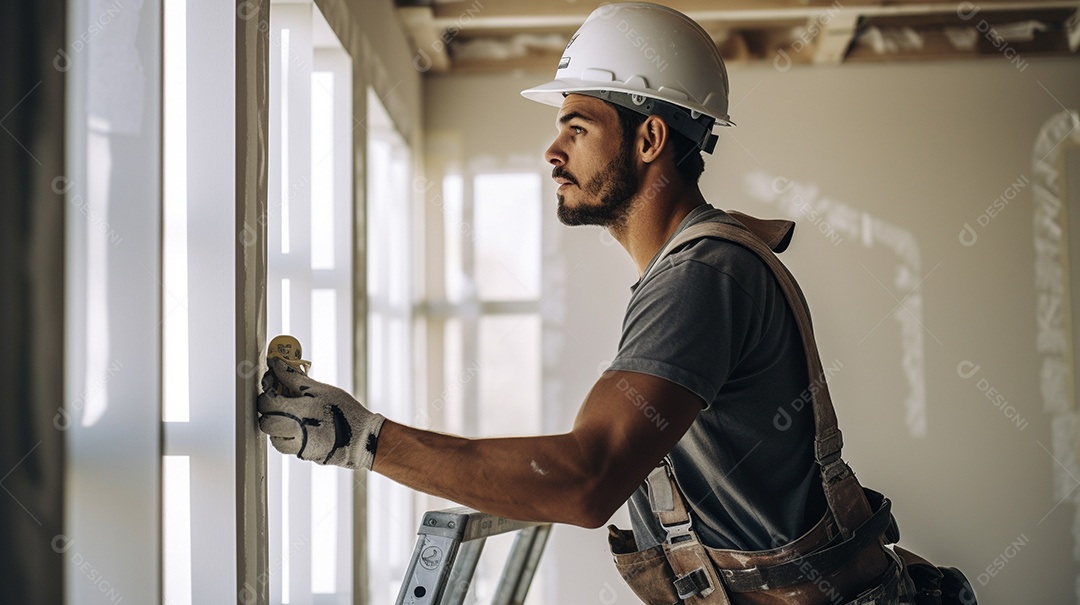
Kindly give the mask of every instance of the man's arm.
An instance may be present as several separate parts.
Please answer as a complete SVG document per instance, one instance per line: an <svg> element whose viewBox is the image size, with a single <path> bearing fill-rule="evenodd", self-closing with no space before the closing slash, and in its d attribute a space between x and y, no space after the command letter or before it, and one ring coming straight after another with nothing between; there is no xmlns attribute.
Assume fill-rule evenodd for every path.
<svg viewBox="0 0 1080 605"><path fill-rule="evenodd" d="M611 370L603 374L584 400L571 432L559 435L513 438L469 439L412 428L387 420L382 427L372 469L411 488L458 502L485 512L519 520L568 523L593 528L602 526L635 490L689 428L704 404L700 397L678 384L646 374Z"/></svg>

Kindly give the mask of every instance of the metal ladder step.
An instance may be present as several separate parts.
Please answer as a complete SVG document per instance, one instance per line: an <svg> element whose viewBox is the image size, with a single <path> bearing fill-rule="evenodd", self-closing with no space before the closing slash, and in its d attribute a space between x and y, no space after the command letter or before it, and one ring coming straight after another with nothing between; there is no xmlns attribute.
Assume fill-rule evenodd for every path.
<svg viewBox="0 0 1080 605"><path fill-rule="evenodd" d="M512 520L481 512L464 506L425 513L418 531L418 539L403 583L396 601L396 605L461 605L464 601L487 537L518 531L496 590L492 605L523 605L552 526L548 523L537 523Z"/></svg>

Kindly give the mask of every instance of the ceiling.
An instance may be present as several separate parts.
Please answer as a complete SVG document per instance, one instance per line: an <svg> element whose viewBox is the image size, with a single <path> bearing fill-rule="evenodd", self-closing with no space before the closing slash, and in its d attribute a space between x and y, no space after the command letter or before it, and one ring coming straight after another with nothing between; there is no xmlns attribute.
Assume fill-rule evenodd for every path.
<svg viewBox="0 0 1080 605"><path fill-rule="evenodd" d="M727 64L770 63L781 70L795 64L830 65L853 62L974 59L991 57L1009 61L1022 70L1032 57L1076 55L1080 42L1080 0L1029 0L962 2L931 0L848 0L669 0L664 3L691 16L711 34ZM411 37L415 52L414 67L428 73L500 72L521 69L553 70L572 34L593 9L610 3L593 0L559 0L542 2L533 0L397 0L397 11Z"/></svg>

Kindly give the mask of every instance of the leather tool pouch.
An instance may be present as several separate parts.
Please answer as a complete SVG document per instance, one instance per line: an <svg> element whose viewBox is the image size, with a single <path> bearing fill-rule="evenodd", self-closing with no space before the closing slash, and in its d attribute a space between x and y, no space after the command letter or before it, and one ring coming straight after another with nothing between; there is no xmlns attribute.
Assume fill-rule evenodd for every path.
<svg viewBox="0 0 1080 605"><path fill-rule="evenodd" d="M976 598L970 583L960 570L952 567L938 567L917 555L898 546L893 548L903 562L907 573L913 584L912 602L916 605L976 605Z"/></svg>
<svg viewBox="0 0 1080 605"><path fill-rule="evenodd" d="M658 604L672 605L680 602L674 586L676 578L662 546L655 547L639 551L632 531L618 529L615 525L610 525L608 539L610 548L617 569L624 580L644 603L651 605Z"/></svg>

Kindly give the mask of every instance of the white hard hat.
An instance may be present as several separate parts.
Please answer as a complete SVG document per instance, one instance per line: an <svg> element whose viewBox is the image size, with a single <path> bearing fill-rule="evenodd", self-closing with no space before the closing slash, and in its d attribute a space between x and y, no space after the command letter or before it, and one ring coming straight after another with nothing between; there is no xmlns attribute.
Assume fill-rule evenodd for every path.
<svg viewBox="0 0 1080 605"><path fill-rule="evenodd" d="M553 81L522 91L522 95L532 100L558 107L568 93L590 94L645 114L659 113L671 126L696 142L710 153L717 137L710 132L713 124L732 126L728 110L728 77L724 63L710 36L692 19L670 8L650 3L618 3L603 6L593 11L570 40L560 62ZM689 120L685 119L687 112L676 110L666 104L688 109ZM651 103L650 98L666 103Z"/></svg>

